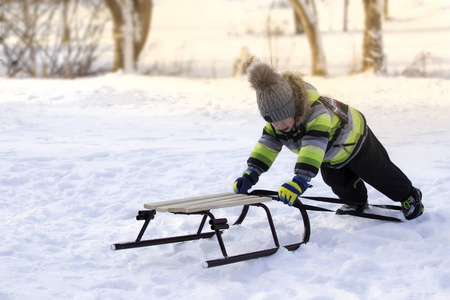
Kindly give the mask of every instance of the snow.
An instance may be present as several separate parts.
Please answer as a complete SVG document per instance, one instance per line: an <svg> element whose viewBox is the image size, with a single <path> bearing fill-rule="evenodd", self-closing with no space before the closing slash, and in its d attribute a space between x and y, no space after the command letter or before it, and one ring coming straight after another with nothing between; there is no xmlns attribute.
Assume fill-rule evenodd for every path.
<svg viewBox="0 0 450 300"><path fill-rule="evenodd" d="M215 59L218 77L214 80L207 71L202 78L158 77L117 73L73 80L0 79L0 232L0 299L120 299L143 298L168 299L369 299L448 299L450 295L449 222L446 206L450 197L450 107L449 4L444 1L393 1L390 13L392 20L384 24L384 52L389 56L388 75L361 74L347 77L354 50L359 52L362 33L359 29L344 33L321 19L330 78L306 77L322 94L330 95L361 110L375 133L388 150L392 159L424 193L425 215L399 224L341 216L320 212L309 212L312 232L310 242L293 252L282 249L272 256L210 269L201 268L203 261L222 257L216 239L117 251L111 251L110 244L134 240L142 224L135 216L145 203L219 193L231 191L233 181L246 169L246 160L261 133L264 122L258 113L254 95L245 78L229 78L233 61L245 38L251 53L267 58L257 45L268 45L265 35L225 34L232 25L256 23L256 16L269 7L270 3L253 8L252 1L226 1L233 8L245 7L232 17L219 9L225 0L208 1L208 9L218 12L182 29L196 38L191 49L189 42L177 39L177 31L168 44L182 43L196 61L191 75L198 74ZM225 231L224 238L230 255L272 247L264 212L253 207L244 223ZM150 224L146 239L196 232L200 217L158 213ZM269 205L282 245L298 242L303 233L302 220L296 210L273 201ZM275 190L292 176L296 156L284 149L270 171L261 177L257 188ZM171 34L175 27L168 27L171 9L176 5L186 5L187 1L156 1L155 7L167 16L155 15L148 49L165 53L158 28ZM309 73L309 53L295 53L290 62L282 56L290 52L289 41L307 45L303 38L288 34L279 38L280 68L288 68L291 61L305 61L303 65L293 64L297 71ZM440 62L428 62L426 79L396 76L411 63L416 55L427 50ZM224 55L218 63L219 44L203 48L197 47L211 38L213 26L200 30L205 22L214 21L223 31L217 30L213 41L222 41ZM318 175L306 193L310 196L334 196ZM240 214L240 208L214 210L215 217L226 217L231 223ZM369 198L372 203L393 203L369 186ZM274 14L292 17L284 6L276 6ZM241 44L231 54L225 45L237 45ZM320 204L334 209L332 204Z"/></svg>

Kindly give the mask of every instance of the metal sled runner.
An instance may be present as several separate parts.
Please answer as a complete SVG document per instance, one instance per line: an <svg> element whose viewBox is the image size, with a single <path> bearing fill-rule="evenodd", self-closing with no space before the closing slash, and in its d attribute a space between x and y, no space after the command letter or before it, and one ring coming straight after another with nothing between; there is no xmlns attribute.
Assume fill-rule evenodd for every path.
<svg viewBox="0 0 450 300"><path fill-rule="evenodd" d="M262 202L268 202L277 199L268 195L264 195L252 194L246 195L230 193L222 193L213 195L169 201L147 204L143 205L146 210L139 211L135 219L145 221L135 241L131 242L113 244L110 248L117 250L166 244L216 237L221 251L224 257L217 259L204 262L203 267L213 267L252 259L271 255L277 252L280 247L275 227L269 208ZM244 221L250 206L259 207L265 210L274 245L273 248L230 256L228 255L222 235L223 230L229 229L228 219L224 218L216 218L211 212L211 210L237 206L243 206L242 211L240 215L233 225L239 225ZM167 212L175 214L192 215L202 215L203 217L196 233L187 235L153 239L147 240L142 240L145 232L150 222L155 216L157 212ZM298 208L302 216L304 227L304 233L302 241L284 247L290 251L298 249L300 245L308 242L310 237L310 227L309 218L306 210L299 200L294 206ZM203 232L205 226L209 217L211 231Z"/></svg>

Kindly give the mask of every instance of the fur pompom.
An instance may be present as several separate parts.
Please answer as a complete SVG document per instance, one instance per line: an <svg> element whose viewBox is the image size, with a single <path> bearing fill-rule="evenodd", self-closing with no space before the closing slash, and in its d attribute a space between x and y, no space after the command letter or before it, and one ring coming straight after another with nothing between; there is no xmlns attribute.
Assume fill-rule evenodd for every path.
<svg viewBox="0 0 450 300"><path fill-rule="evenodd" d="M262 91L267 89L277 84L282 79L280 74L276 73L269 65L262 63L257 63L252 65L249 71L248 79L252 87L257 91Z"/></svg>

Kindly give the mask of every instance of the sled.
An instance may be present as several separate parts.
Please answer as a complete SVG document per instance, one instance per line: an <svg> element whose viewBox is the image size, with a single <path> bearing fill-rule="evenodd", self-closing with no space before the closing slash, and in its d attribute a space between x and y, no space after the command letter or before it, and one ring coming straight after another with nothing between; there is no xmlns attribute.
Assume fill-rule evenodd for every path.
<svg viewBox="0 0 450 300"><path fill-rule="evenodd" d="M138 212L136 219L145 221L135 241L131 242L114 244L111 246L112 250L120 250L141 247L152 246L211 238L215 236L219 245L223 258L205 261L203 267L214 267L272 255L277 252L280 247L276 230L269 208L264 204L278 198L266 195L247 194L222 193L212 195L160 202L144 204L145 209ZM225 242L222 236L223 231L230 228L226 218L216 218L211 211L213 210L226 208L242 206L242 210L238 218L232 225L240 225L246 217L250 207L257 207L262 208L265 212L273 241L274 247L253 252L249 252L230 256L226 249ZM169 213L183 215L201 215L203 216L196 233L186 235L142 240L145 233L151 220L154 219L157 212L160 213ZM298 249L300 245L305 244L309 241L310 235L310 227L309 218L306 210L301 204L300 200L293 205L298 208L302 217L304 226L304 232L303 239L297 243L284 246L287 250L292 251ZM209 218L210 231L204 232L205 226Z"/></svg>

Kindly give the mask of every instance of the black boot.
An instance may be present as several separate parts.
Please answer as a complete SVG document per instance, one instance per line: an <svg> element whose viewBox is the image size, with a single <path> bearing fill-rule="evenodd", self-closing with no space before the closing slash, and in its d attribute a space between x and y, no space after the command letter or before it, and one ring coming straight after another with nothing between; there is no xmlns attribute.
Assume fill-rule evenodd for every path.
<svg viewBox="0 0 450 300"><path fill-rule="evenodd" d="M336 211L336 214L344 214L350 212L355 212L359 213L364 211L367 207L368 209L368 205L367 203L365 204L346 204L344 205Z"/></svg>
<svg viewBox="0 0 450 300"><path fill-rule="evenodd" d="M406 200L401 202L402 204L402 210L404 215L407 220L410 220L418 217L423 214L424 210L424 206L421 201L422 199L422 194L420 190L416 188L413 187L413 192L411 196L407 199Z"/></svg>

